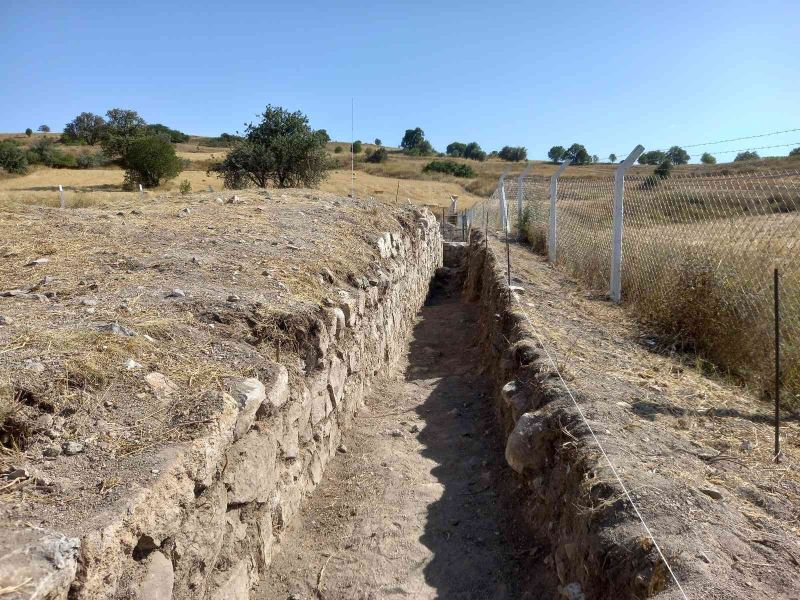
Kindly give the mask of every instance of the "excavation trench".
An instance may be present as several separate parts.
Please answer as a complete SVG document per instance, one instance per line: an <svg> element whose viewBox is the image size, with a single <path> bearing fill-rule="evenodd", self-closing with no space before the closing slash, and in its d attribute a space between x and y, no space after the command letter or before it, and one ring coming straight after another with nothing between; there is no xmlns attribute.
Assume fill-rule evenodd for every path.
<svg viewBox="0 0 800 600"><path fill-rule="evenodd" d="M517 494L521 493L504 458L504 436L495 417L491 397L495 390L479 339L480 305L462 302L460 270L441 268L396 369L380 374L319 485L281 541L285 551L275 557L262 585L251 598L454 598L535 598L555 596L556 579L543 562L548 554L519 523Z"/></svg>

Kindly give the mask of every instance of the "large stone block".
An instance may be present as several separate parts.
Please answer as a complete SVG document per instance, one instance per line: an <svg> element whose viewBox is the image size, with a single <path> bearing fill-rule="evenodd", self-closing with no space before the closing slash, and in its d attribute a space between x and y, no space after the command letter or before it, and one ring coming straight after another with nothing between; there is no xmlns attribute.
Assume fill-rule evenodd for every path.
<svg viewBox="0 0 800 600"><path fill-rule="evenodd" d="M227 453L227 462L222 479L228 491L228 504L237 504L255 501L262 502L266 500L275 483L276 473L276 442L271 432L252 430L241 439L233 444Z"/></svg>

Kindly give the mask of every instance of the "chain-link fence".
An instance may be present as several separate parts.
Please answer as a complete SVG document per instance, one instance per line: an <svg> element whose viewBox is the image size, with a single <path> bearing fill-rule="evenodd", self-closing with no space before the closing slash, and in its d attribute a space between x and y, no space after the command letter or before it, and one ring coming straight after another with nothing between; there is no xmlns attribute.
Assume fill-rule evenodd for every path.
<svg viewBox="0 0 800 600"><path fill-rule="evenodd" d="M779 269L780 281L785 388L800 405L800 174L794 171L733 174L718 172L667 177L628 176L620 187L621 275L622 299L677 348L691 350L760 390L769 391L773 368L774 323L773 270ZM608 293L612 277L614 234L615 177L542 177L504 178L492 197L467 211L465 217L473 227L503 233L506 212L510 239L522 238L595 291Z"/></svg>

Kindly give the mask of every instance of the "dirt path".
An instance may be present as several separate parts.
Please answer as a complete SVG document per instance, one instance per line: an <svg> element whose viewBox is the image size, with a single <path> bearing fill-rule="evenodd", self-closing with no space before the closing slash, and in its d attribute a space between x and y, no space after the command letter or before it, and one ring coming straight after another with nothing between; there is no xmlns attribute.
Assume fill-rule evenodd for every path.
<svg viewBox="0 0 800 600"><path fill-rule="evenodd" d="M490 384L482 372L474 336L475 307L460 304L457 295L442 290L424 307L398 371L378 380L353 429L346 436L340 453L330 462L322 482L286 535L264 583L253 597L260 599L372 599L404 598L487 599L548 598L554 596L554 579L540 561L547 553L531 545L530 539L514 529L503 499L513 484L505 463L487 397Z"/></svg>

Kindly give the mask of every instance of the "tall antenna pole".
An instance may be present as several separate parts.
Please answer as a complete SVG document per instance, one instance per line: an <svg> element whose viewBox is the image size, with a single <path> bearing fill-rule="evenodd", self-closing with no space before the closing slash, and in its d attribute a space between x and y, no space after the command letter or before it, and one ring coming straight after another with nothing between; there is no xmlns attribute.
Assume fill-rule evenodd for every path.
<svg viewBox="0 0 800 600"><path fill-rule="evenodd" d="M355 187L354 157L354 98L351 98L351 195L352 199L356 200Z"/></svg>

